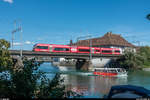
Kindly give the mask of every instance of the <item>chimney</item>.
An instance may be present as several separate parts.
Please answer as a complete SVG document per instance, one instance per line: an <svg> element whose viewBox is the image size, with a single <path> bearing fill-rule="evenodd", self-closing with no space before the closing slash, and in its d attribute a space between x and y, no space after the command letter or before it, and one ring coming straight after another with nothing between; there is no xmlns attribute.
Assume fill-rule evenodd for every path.
<svg viewBox="0 0 150 100"><path fill-rule="evenodd" d="M111 34L112 34L112 31L108 32Z"/></svg>
<svg viewBox="0 0 150 100"><path fill-rule="evenodd" d="M112 31L108 32L107 33L108 36L112 35Z"/></svg>

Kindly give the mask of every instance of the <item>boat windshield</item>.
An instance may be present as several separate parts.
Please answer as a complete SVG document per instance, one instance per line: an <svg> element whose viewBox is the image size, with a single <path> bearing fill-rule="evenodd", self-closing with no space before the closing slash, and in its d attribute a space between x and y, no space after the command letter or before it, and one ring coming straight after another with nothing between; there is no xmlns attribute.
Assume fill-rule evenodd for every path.
<svg viewBox="0 0 150 100"><path fill-rule="evenodd" d="M96 72L103 72L103 70L99 69L95 69Z"/></svg>
<svg viewBox="0 0 150 100"><path fill-rule="evenodd" d="M118 72L125 72L125 69L117 69Z"/></svg>
<svg viewBox="0 0 150 100"><path fill-rule="evenodd" d="M114 70L111 70L112 73L116 73L118 71Z"/></svg>
<svg viewBox="0 0 150 100"><path fill-rule="evenodd" d="M118 71L115 69L109 69L105 68L107 69L96 69L93 71L100 72L107 72L112 73L116 73Z"/></svg>

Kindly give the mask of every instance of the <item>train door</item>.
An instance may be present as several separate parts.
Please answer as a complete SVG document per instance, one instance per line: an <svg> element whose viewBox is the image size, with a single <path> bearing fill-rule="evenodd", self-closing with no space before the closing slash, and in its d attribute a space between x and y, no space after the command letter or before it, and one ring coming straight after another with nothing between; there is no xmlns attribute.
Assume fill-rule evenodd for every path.
<svg viewBox="0 0 150 100"><path fill-rule="evenodd" d="M93 53L97 54L100 54L100 48L94 48L95 52Z"/></svg>
<svg viewBox="0 0 150 100"><path fill-rule="evenodd" d="M53 46L51 44L49 47L49 52L53 52Z"/></svg>
<svg viewBox="0 0 150 100"><path fill-rule="evenodd" d="M95 52L94 48L91 48L91 53L95 53Z"/></svg>
<svg viewBox="0 0 150 100"><path fill-rule="evenodd" d="M113 47L112 50L112 54L115 54L115 51Z"/></svg>

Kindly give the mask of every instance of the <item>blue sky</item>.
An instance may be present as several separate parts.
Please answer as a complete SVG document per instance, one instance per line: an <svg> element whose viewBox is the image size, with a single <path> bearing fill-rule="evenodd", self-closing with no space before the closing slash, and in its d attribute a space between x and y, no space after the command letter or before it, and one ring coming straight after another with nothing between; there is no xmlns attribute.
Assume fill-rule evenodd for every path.
<svg viewBox="0 0 150 100"><path fill-rule="evenodd" d="M17 22L17 28L21 22L23 30L23 49L30 50L32 49L33 44L38 43L62 44L68 44L71 38L76 43L77 38L81 36L85 36L90 34L94 37L99 37L103 36L107 32L112 31L112 33L119 34L131 43L138 44L134 41L140 41L141 45L150 45L150 21L146 19L146 15L150 13L150 0L0 0L0 38L3 38L11 42L12 35L11 32L15 28L14 24L14 20L18 21ZM20 33L16 31L14 38L15 38L14 42L16 43L15 49L20 49L20 46L17 45L20 43Z"/></svg>

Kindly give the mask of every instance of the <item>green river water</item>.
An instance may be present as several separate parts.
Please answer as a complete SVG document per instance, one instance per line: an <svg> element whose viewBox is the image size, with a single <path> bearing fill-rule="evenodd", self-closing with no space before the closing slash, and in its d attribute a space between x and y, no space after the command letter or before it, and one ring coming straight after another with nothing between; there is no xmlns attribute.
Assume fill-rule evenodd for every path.
<svg viewBox="0 0 150 100"><path fill-rule="evenodd" d="M75 71L77 70L73 67L67 67L63 66L57 67L51 65L51 63L45 63L40 66L40 70L42 70L45 72L46 72L47 77L52 79L57 72L61 73L61 77L64 78L64 84L66 85L67 89L70 89L74 91L82 94L83 96L83 98L102 98L105 93L106 95L109 91L112 85L120 85L127 84L141 86L145 87L145 88L150 90L150 72L146 71L129 71L127 77L110 77L94 76L90 75L90 72Z"/></svg>

